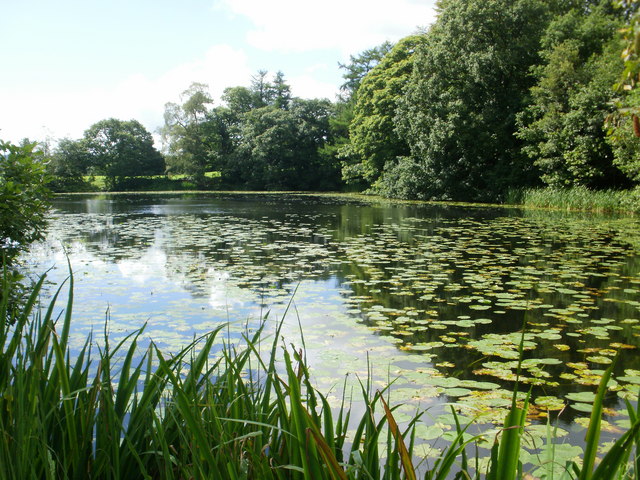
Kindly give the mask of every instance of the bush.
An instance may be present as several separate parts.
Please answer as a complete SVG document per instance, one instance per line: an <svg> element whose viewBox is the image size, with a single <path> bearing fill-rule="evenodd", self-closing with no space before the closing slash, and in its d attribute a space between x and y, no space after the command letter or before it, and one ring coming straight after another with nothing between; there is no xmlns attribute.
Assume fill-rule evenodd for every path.
<svg viewBox="0 0 640 480"><path fill-rule="evenodd" d="M16 255L34 241L42 238L46 221L45 217L49 207L48 203L50 192L46 186L47 180L44 163L40 161L41 153L34 151L35 144L17 146L0 140L0 238L5 258L10 261L14 259Z"/></svg>
<svg viewBox="0 0 640 480"><path fill-rule="evenodd" d="M17 309L26 294L22 276L15 266L17 256L33 242L43 237L50 192L46 186L47 180L44 163L40 161L41 153L34 151L35 143L17 146L0 140L0 256L4 269L4 282L10 284L11 288L0 291L0 300L6 301L8 313ZM3 315L10 322L11 314Z"/></svg>

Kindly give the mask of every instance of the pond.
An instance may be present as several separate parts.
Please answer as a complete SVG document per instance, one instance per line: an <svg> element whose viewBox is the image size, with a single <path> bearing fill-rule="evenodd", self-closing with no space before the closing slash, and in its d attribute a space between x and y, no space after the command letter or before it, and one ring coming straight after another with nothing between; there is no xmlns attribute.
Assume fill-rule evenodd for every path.
<svg viewBox="0 0 640 480"><path fill-rule="evenodd" d="M391 386L391 402L404 404L396 413L400 422L410 419L418 409L428 409L417 435L428 443L424 455L437 455L435 442L452 431L453 420L445 405L454 402L463 419L479 418L482 423L501 422L512 395L523 326L525 350L520 391L531 391L530 438L542 438L547 416L558 422L558 437L565 437L567 458L579 453L600 373L619 355L606 403L607 415L603 422L606 443L628 427L623 398L635 402L640 384L640 359L637 353L640 324L640 221L636 219L482 206L394 202L358 196L330 196L283 194L161 194L153 195L69 195L56 198L46 241L33 247L26 261L33 275L47 271L50 282L57 285L68 276L67 258L75 276L73 342L79 347L90 333L98 340L106 324L110 338L119 339L146 324L144 335L170 353L227 321L226 338L239 342L243 331L257 328L266 314L268 330L283 320L284 343L304 347L317 387L337 403L346 374L352 384L372 370L375 388Z"/></svg>

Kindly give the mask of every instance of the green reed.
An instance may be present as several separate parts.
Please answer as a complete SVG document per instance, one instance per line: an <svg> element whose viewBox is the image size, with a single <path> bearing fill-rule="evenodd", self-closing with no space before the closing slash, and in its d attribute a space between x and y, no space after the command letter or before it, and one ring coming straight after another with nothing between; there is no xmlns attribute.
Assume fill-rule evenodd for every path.
<svg viewBox="0 0 640 480"><path fill-rule="evenodd" d="M640 188L629 190L593 190L583 187L561 188L549 188L539 189L528 189L510 192L507 197L507 203L523 205L527 207L544 208L572 211L589 211L606 213L611 212L640 213Z"/></svg>
<svg viewBox="0 0 640 480"><path fill-rule="evenodd" d="M5 479L292 479L296 480L349 479L395 479L496 478L504 480L523 476L519 445L528 407L514 401L502 431L496 438L486 473L469 466L466 450L480 438L465 436L468 426L457 425L457 437L431 466L415 467L415 429L421 413L401 429L385 397L386 391L372 391L371 377L360 381L360 394L365 413L353 419L348 399L343 396L340 408L331 408L327 398L313 387L303 352L282 344L278 322L267 352L260 349L266 335L264 326L243 335L242 349L227 342L222 326L169 357L153 344L140 348L141 328L113 346L106 332L99 348L90 337L73 356L69 347L73 301L73 276L68 279L68 296L63 316L57 315L55 305L62 292L62 285L44 308L38 305L45 277L41 278L20 310L8 313L6 301L0 305L0 318L13 317L0 324L0 476ZM632 425L594 469L602 404L611 369L607 371L599 388L582 465L572 464L565 467L566 479L637 478L638 459L630 455L639 442L640 413L629 405ZM5 272L2 287L7 294L12 285Z"/></svg>

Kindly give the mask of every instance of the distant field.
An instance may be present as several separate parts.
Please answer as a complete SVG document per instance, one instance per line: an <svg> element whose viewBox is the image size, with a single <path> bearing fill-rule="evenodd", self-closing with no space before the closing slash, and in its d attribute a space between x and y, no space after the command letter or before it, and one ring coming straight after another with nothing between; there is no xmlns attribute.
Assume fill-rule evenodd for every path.
<svg viewBox="0 0 640 480"><path fill-rule="evenodd" d="M143 188L177 190L189 188L194 188L195 184L188 180L188 176L183 174L175 175L162 175L127 177L125 184L128 190L129 183L133 187L139 186ZM99 175L83 176L84 181L97 190L106 190L105 176ZM221 177L221 173L218 171L205 172L205 178L213 179Z"/></svg>

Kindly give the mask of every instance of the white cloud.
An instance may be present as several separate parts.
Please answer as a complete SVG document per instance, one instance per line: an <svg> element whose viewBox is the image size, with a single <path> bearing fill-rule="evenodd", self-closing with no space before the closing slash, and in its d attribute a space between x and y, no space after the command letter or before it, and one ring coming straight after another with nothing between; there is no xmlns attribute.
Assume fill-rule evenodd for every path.
<svg viewBox="0 0 640 480"><path fill-rule="evenodd" d="M338 93L338 88L335 84L321 81L309 74L304 74L287 78L287 82L290 84L293 96L307 98L326 98L334 102Z"/></svg>
<svg viewBox="0 0 640 480"><path fill-rule="evenodd" d="M249 43L258 48L271 51L298 52L320 49L337 49L345 56L356 53L379 44L386 40L395 41L414 32L417 28L431 23L435 19L434 0L396 0L392 2L385 0L325 0L321 2L309 0L219 0L218 7L225 7L230 13L247 17L256 27L248 33L247 39Z"/></svg>
<svg viewBox="0 0 640 480"><path fill-rule="evenodd" d="M38 91L26 89L0 93L0 138L16 142L25 137L41 141L48 135L58 139L64 137L79 138L90 125L102 119L113 117L125 120L136 119L152 132L163 123L164 104L171 101L178 101L180 94L193 82L207 83L214 99L219 98L225 87L246 83L251 71L246 55L241 51L226 45L218 45L210 48L202 58L192 62L176 66L157 78L150 78L141 74L130 76L112 86L89 87L76 91L43 89Z"/></svg>

